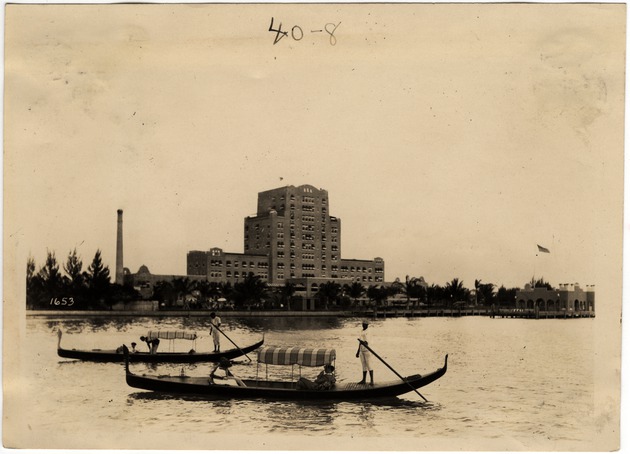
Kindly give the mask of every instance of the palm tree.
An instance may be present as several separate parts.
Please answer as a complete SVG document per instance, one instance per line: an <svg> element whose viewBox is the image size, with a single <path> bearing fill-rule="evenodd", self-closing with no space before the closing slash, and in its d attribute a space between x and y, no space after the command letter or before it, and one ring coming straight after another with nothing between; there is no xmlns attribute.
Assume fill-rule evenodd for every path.
<svg viewBox="0 0 630 454"><path fill-rule="evenodd" d="M351 285L346 284L344 287L346 292L353 300L354 306L358 305L356 300L366 294L366 289L361 282L354 281Z"/></svg>
<svg viewBox="0 0 630 454"><path fill-rule="evenodd" d="M476 279L474 283L475 291L475 304L478 305L479 303L479 295L481 283L481 279Z"/></svg>
<svg viewBox="0 0 630 454"><path fill-rule="evenodd" d="M484 305L490 305L494 304L495 300L495 293L494 291L495 285L491 283L486 284L481 284L479 287L479 301Z"/></svg>
<svg viewBox="0 0 630 454"><path fill-rule="evenodd" d="M192 292L194 288L195 284L188 278L183 278L180 277L173 279L172 284L178 300L181 298L185 301L186 296Z"/></svg>
<svg viewBox="0 0 630 454"><path fill-rule="evenodd" d="M217 299L220 298L224 298L227 300L233 300L234 296L234 288L230 282L221 282L216 284Z"/></svg>
<svg viewBox="0 0 630 454"><path fill-rule="evenodd" d="M421 299L424 293L424 288L426 285L423 278L411 277L407 275L403 284L398 278L393 285L397 291L402 292L406 297L406 308L409 309L411 302L411 298Z"/></svg>
<svg viewBox="0 0 630 454"><path fill-rule="evenodd" d="M320 285L319 290L317 294L319 298L324 300L324 309L328 311L329 302L337 300L341 292L341 285L331 281L329 281Z"/></svg>
<svg viewBox="0 0 630 454"><path fill-rule="evenodd" d="M446 293L449 295L450 303L466 299L466 290L463 285L463 281L460 281L459 278L454 278L451 282L447 282L445 288Z"/></svg>
<svg viewBox="0 0 630 454"><path fill-rule="evenodd" d="M267 296L268 290L268 286L266 282L262 280L260 276L254 275L253 273L249 273L245 279L241 282L234 284L234 288L233 295L235 303L240 306L247 305L257 304L263 301L263 299Z"/></svg>
<svg viewBox="0 0 630 454"><path fill-rule="evenodd" d="M517 292L521 289L517 288L506 288L505 286L501 285L498 290L496 296L499 306L504 305L507 307L515 307Z"/></svg>
<svg viewBox="0 0 630 454"><path fill-rule="evenodd" d="M374 301L377 306L381 304L385 301L390 292L390 289L383 287L385 286L370 285L367 290L367 295L370 300Z"/></svg>
<svg viewBox="0 0 630 454"><path fill-rule="evenodd" d="M199 307L206 307L202 304L205 304L210 296L212 287L212 283L206 280L200 280L194 282L194 288L198 293L198 299L197 304L202 305Z"/></svg>
<svg viewBox="0 0 630 454"><path fill-rule="evenodd" d="M287 305L287 310L291 310L291 305L293 297L296 291L296 285L290 282L286 282L282 288L281 286L280 293L284 301Z"/></svg>
<svg viewBox="0 0 630 454"><path fill-rule="evenodd" d="M156 283L153 287L153 297L159 301L163 304L170 306L176 298L176 293L173 286L171 282L161 280Z"/></svg>

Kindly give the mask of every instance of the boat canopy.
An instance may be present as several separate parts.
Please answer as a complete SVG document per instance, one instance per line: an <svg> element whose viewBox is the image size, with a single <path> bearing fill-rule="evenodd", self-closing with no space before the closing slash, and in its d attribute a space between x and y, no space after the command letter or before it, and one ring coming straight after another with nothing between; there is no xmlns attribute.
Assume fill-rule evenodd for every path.
<svg viewBox="0 0 630 454"><path fill-rule="evenodd" d="M158 339L170 339L168 340L176 339L196 340L197 334L193 332L189 332L177 330L168 330L166 331L149 331L146 336L149 340Z"/></svg>
<svg viewBox="0 0 630 454"><path fill-rule="evenodd" d="M291 347L287 348L277 347L263 347L258 352L258 363L278 365L295 365L315 367L333 363L336 357L336 351L333 349L320 349Z"/></svg>

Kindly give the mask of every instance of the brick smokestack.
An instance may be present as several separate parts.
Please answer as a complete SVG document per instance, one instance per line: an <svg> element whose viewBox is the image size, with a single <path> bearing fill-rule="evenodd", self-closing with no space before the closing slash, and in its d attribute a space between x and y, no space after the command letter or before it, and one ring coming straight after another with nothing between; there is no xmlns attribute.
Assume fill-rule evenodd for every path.
<svg viewBox="0 0 630 454"><path fill-rule="evenodd" d="M119 209L117 211L117 234L116 257L116 264L115 283L122 285L124 280L123 269L123 210Z"/></svg>

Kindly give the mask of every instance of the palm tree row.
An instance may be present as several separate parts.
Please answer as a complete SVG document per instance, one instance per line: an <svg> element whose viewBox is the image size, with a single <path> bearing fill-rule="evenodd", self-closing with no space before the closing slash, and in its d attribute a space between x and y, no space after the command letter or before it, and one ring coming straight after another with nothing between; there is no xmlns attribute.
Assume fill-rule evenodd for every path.
<svg viewBox="0 0 630 454"><path fill-rule="evenodd" d="M84 272L82 261L74 250L69 253L61 271L54 252L48 252L45 264L37 271L34 259L29 257L27 264L27 308L34 309L69 307L76 309L111 309L114 303L143 299L158 300L163 309L184 307L206 309L231 307L238 309L294 309L304 290L289 282L280 287L270 287L262 278L251 273L241 281L234 284L227 282L211 282L204 279L192 280L187 277L178 277L168 281L159 281L140 293L130 286L111 284L109 268L102 263L100 250L97 251L89 267ZM363 305L382 306L392 301L404 304L407 308L419 306L432 306L449 307L466 304L509 306L514 303L517 288L506 289L503 285L497 289L494 284L475 280L473 290L467 289L459 278L455 278L441 286L434 284L429 285L421 278L406 276L404 282L398 279L390 284L364 286L360 281L346 284L330 281L318 285L314 292L316 304L319 309L346 308ZM532 278L532 286L541 287L550 286L542 278L537 281Z"/></svg>

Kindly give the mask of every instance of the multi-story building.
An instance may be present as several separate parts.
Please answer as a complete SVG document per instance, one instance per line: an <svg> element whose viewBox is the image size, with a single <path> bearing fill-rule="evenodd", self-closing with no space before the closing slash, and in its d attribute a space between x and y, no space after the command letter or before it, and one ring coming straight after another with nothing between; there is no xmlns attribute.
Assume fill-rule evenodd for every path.
<svg viewBox="0 0 630 454"><path fill-rule="evenodd" d="M236 282L251 272L260 276L272 285L280 285L292 279L310 278L320 280L357 281L368 284L384 282L384 262L381 257L370 260L341 259L341 219L330 215L328 191L308 185L278 188L258 193L257 214L244 218L244 254L226 253L216 247L206 251L189 251L187 259L187 274L192 275L206 275L208 280Z"/></svg>
<svg viewBox="0 0 630 454"><path fill-rule="evenodd" d="M219 248L212 248L208 251L190 251L187 255L187 275L204 275L209 282L227 282L234 284L251 273L258 276L267 282L269 266L267 255L257 254L251 254L233 253L225 252Z"/></svg>

